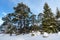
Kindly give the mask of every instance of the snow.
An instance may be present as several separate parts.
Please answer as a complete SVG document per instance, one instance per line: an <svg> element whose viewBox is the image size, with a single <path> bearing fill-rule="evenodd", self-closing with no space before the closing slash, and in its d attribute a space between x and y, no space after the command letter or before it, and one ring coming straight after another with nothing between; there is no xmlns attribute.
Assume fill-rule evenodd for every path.
<svg viewBox="0 0 60 40"><path fill-rule="evenodd" d="M47 34L45 31L44 34L41 34L39 32L36 34L36 33L37 32L34 32L36 36L31 36L32 33L26 34L22 35L24 34L18 35L16 36L14 33L11 37L9 34L0 34L0 40L60 40L60 35L57 34L59 33L49 34L48 35L48 37L44 38L43 35L47 36L46 34ZM38 34L39 34L41 35L37 35Z"/></svg>
<svg viewBox="0 0 60 40"><path fill-rule="evenodd" d="M34 34L34 36L36 36L42 34L38 31L34 32L33 30L31 34L30 32L30 35Z"/></svg>
<svg viewBox="0 0 60 40"><path fill-rule="evenodd" d="M52 27L54 26L49 26Z"/></svg>
<svg viewBox="0 0 60 40"><path fill-rule="evenodd" d="M43 37L48 37L48 33L44 32Z"/></svg>
<svg viewBox="0 0 60 40"><path fill-rule="evenodd" d="M42 34L38 31L37 30L36 35L39 35Z"/></svg>
<svg viewBox="0 0 60 40"><path fill-rule="evenodd" d="M58 35L60 35L60 32L58 32Z"/></svg>
<svg viewBox="0 0 60 40"><path fill-rule="evenodd" d="M59 20L60 20L60 18L56 19Z"/></svg>

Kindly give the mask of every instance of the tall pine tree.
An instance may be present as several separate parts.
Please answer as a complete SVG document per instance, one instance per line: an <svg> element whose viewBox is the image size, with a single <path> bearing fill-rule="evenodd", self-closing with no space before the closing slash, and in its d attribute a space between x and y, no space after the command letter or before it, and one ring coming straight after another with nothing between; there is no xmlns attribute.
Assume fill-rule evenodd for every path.
<svg viewBox="0 0 60 40"><path fill-rule="evenodd" d="M57 28L56 21L52 12L51 11L51 10L48 5L49 4L45 3L44 8L44 17L42 21L43 28L42 28L44 32L53 33L57 32Z"/></svg>
<svg viewBox="0 0 60 40"><path fill-rule="evenodd" d="M57 27L60 32L60 12L58 8L57 7L56 17Z"/></svg>

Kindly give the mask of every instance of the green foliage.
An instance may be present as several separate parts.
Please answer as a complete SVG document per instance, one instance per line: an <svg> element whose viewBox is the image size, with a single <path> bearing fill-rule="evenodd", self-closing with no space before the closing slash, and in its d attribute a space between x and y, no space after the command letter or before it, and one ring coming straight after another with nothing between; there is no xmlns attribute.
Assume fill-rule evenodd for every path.
<svg viewBox="0 0 60 40"><path fill-rule="evenodd" d="M53 13L52 13L50 8L49 7L47 3L45 3L44 8L44 17L42 22L43 28L42 28L45 32L52 33L56 33L57 31L57 26L55 18L53 15ZM51 26L53 27L50 27Z"/></svg>
<svg viewBox="0 0 60 40"><path fill-rule="evenodd" d="M41 29L37 26L35 25L31 27L31 30L35 31L39 31Z"/></svg>

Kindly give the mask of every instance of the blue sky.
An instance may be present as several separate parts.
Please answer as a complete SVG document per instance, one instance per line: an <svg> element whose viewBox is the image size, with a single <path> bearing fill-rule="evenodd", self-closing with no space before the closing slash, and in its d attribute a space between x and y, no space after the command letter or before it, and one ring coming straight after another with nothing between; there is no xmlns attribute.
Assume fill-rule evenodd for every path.
<svg viewBox="0 0 60 40"><path fill-rule="evenodd" d="M0 25L1 24L4 22L1 20L3 16L7 15L6 14L14 12L13 7L17 5L17 3L23 2L25 4L30 7L31 11L35 14L38 15L38 14L43 12L43 7L45 2L47 2L50 7L51 8L53 13L56 13L56 8L58 7L60 10L60 0L0 0Z"/></svg>

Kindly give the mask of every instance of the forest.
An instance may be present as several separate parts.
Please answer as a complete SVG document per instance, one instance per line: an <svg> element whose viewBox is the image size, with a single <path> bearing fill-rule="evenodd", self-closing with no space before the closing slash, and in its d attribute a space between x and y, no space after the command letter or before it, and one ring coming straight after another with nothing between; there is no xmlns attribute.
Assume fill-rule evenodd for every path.
<svg viewBox="0 0 60 40"><path fill-rule="evenodd" d="M13 33L17 35L22 34L27 34L33 31L37 31L41 32L42 35L44 33L42 32L52 33L56 33L60 31L60 11L57 7L56 10L56 16L55 13L53 13L51 9L47 3L45 3L43 9L43 13L38 13L40 14L36 15L32 12L31 11L29 7L25 4L22 2L20 3L18 3L17 6L13 7L14 11L13 13L8 13L6 16L2 17L3 22L4 21L2 25L1 26L2 30L0 30L4 32L2 33L6 33L12 35ZM36 14L37 14L37 13L36 12Z"/></svg>

